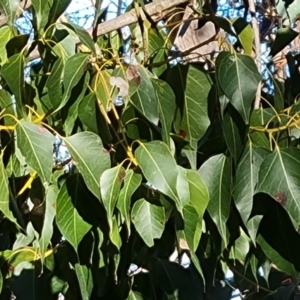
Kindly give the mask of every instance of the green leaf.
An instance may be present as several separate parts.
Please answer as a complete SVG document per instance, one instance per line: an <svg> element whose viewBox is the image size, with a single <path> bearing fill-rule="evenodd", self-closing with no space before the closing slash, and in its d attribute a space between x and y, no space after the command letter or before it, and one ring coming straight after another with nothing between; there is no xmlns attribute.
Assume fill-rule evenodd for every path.
<svg viewBox="0 0 300 300"><path fill-rule="evenodd" d="M287 28L279 28L276 32L276 36L271 48L270 53L271 56L275 56L276 54L282 50L294 40L299 34L298 32L294 30L289 27L285 27Z"/></svg>
<svg viewBox="0 0 300 300"><path fill-rule="evenodd" d="M119 195L122 182L125 176L125 171L121 164L115 167L110 169L105 170L100 177L100 187L101 199L105 208L107 212L108 222L111 230L112 228L112 218L115 206L118 199L118 195Z"/></svg>
<svg viewBox="0 0 300 300"><path fill-rule="evenodd" d="M100 192L99 179L101 175L104 171L110 167L110 157L109 153L105 150L99 137L95 134L91 132L85 131L87 132L81 132L63 139L79 171L82 175L88 187L93 194L100 200ZM97 163L94 163L96 159Z"/></svg>
<svg viewBox="0 0 300 300"><path fill-rule="evenodd" d="M16 12L20 3L20 1L18 0L14 1L8 0L1 0L0 3L0 9L4 16L6 16L8 19L8 23L11 27L12 26L16 16Z"/></svg>
<svg viewBox="0 0 300 300"><path fill-rule="evenodd" d="M77 263L75 265L75 271L79 284L82 300L88 300L90 299L93 287L93 280L92 273L91 269L86 266L81 265Z"/></svg>
<svg viewBox="0 0 300 300"><path fill-rule="evenodd" d="M96 97L94 93L86 95L79 105L78 110L78 115L83 124L87 126L89 130L99 135L104 143L109 144L111 143L112 139L108 126L102 114L100 113Z"/></svg>
<svg viewBox="0 0 300 300"><path fill-rule="evenodd" d="M152 247L154 244L154 239L159 239L162 235L164 229L165 221L165 215L164 208L150 203L143 198L134 203L131 214L131 219L137 231L148 247Z"/></svg>
<svg viewBox="0 0 300 300"><path fill-rule="evenodd" d="M175 112L175 96L173 91L169 85L165 82L161 80L157 79L152 79L152 83L155 90L155 93L157 98L159 111L159 118L162 128L162 136L163 140L166 144L170 146L170 134L172 126L172 124Z"/></svg>
<svg viewBox="0 0 300 300"><path fill-rule="evenodd" d="M150 143L141 144L135 151L135 156L138 163L144 175L149 182L162 193L168 196L175 201L176 207L180 213L182 209L182 205L178 197L176 188L178 172L177 165L175 160L167 145L162 142L158 141L148 142Z"/></svg>
<svg viewBox="0 0 300 300"><path fill-rule="evenodd" d="M112 101L112 94L113 88L110 83L111 73L107 70L100 70L102 71L97 71L97 72L94 77L92 82L92 86L93 86L95 91L95 95L97 96L98 101L102 104L103 108L106 112L110 110L111 109Z"/></svg>
<svg viewBox="0 0 300 300"><path fill-rule="evenodd" d="M245 148L241 158L237 167L235 183L233 189L233 197L237 208L245 225L247 224L250 214L252 210L253 202L253 198L256 185L258 181L258 174L260 166L263 160L269 152L263 148L254 147L252 143L248 143Z"/></svg>
<svg viewBox="0 0 300 300"><path fill-rule="evenodd" d="M16 239L13 245L12 250L14 250L22 248L29 245L31 243L32 243L35 238L36 234L36 232L33 226L31 221L29 222L28 222L25 233L21 232L18 232L16 236Z"/></svg>
<svg viewBox="0 0 300 300"><path fill-rule="evenodd" d="M236 240L234 244L234 258L240 261L245 261L247 255L248 255L250 248L249 239L245 233L240 228L240 235Z"/></svg>
<svg viewBox="0 0 300 300"><path fill-rule="evenodd" d="M50 185L47 189L45 203L45 209L43 225L42 230L40 236L39 242L42 264L44 260L44 254L46 251L52 237L53 233L53 222L56 212L55 208L57 195L58 193L58 189L56 185Z"/></svg>
<svg viewBox="0 0 300 300"><path fill-rule="evenodd" d="M78 117L78 108L80 104L86 93L86 90L88 87L90 79L90 73L86 72L83 79L84 79L82 85L80 85L80 89L77 90L81 90L81 92L75 96L77 96L77 98L72 99L73 104L69 103L68 108L67 116L65 120L63 125L64 129L66 135L70 135L72 132L76 123L76 121Z"/></svg>
<svg viewBox="0 0 300 300"><path fill-rule="evenodd" d="M209 193L208 189L200 175L195 171L193 170L186 170L186 173L189 186L190 196L190 203L196 210L198 214L198 217L202 220L204 214L206 209L209 202Z"/></svg>
<svg viewBox="0 0 300 300"><path fill-rule="evenodd" d="M171 68L168 74L167 82L170 84L176 96L177 105L179 106L176 113L174 125L176 133L182 136L185 140L189 141L192 147L196 147L196 143L204 134L208 127L210 122L207 111L207 99L211 86L210 80L205 73L193 66L178 65L178 66Z"/></svg>
<svg viewBox="0 0 300 300"><path fill-rule="evenodd" d="M298 278L299 274L295 268L293 264L292 264L286 260L273 248L269 245L261 235L259 235L257 239L258 243L269 260L275 264L277 268L285 273L290 275L294 278Z"/></svg>
<svg viewBox="0 0 300 300"><path fill-rule="evenodd" d="M262 220L263 216L261 215L257 215L253 217L247 222L246 226L248 230L248 232L252 241L255 247L256 245L256 238L260 222Z"/></svg>
<svg viewBox="0 0 300 300"><path fill-rule="evenodd" d="M49 15L50 10L53 3L53 0L31 0L34 11L33 15L35 23L36 23L37 29L40 32L38 33L42 33L44 28L47 23Z"/></svg>
<svg viewBox="0 0 300 300"><path fill-rule="evenodd" d="M58 111L63 107L64 107L68 100L71 94L72 89L75 87L80 80L84 73L88 62L89 55L87 54L81 53L77 53L69 58L66 62L65 64L63 81L64 91L60 105L56 108L52 114L53 114Z"/></svg>
<svg viewBox="0 0 300 300"><path fill-rule="evenodd" d="M184 223L184 230L185 240L187 241L190 251L195 252L198 247L201 235L202 222L202 218L200 218L197 211L194 206L190 205L186 205L183 209Z"/></svg>
<svg viewBox="0 0 300 300"><path fill-rule="evenodd" d="M81 185L80 186L79 175L74 175L76 176L69 177L66 181L62 186L57 196L56 203L56 222L59 229L62 234L71 245L72 245L76 252L79 244L83 238L92 227L89 223L85 222L76 209L76 205L80 198L80 197L84 197L83 189Z"/></svg>
<svg viewBox="0 0 300 300"><path fill-rule="evenodd" d="M23 54L16 54L11 57L8 60L3 66L1 70L1 74L5 80L7 84L13 93L15 97L16 101L16 108L19 118L24 117L25 115L23 100L24 82L24 74L23 76L24 68L24 63L23 58L24 60Z"/></svg>
<svg viewBox="0 0 300 300"><path fill-rule="evenodd" d="M284 84L277 79L275 78L273 78L274 90L274 102L275 108L277 112L281 112L284 108Z"/></svg>
<svg viewBox="0 0 300 300"><path fill-rule="evenodd" d="M43 182L50 182L50 178L52 173L53 159L53 145L55 138L44 126L22 120L16 125L17 141L17 145L25 159L28 165L38 173L41 178Z"/></svg>
<svg viewBox="0 0 300 300"><path fill-rule="evenodd" d="M249 122L249 115L253 100L257 91L258 85L262 78L258 71L254 61L251 57L239 54L232 54L229 52L221 52L216 59L216 77L221 88L232 104L241 115L247 125Z"/></svg>
<svg viewBox="0 0 300 300"><path fill-rule="evenodd" d="M50 11L48 21L49 19L48 23L49 25L55 23L59 17L63 14L71 2L73 0L53 0L53 4Z"/></svg>
<svg viewBox="0 0 300 300"><path fill-rule="evenodd" d="M0 156L0 209L6 218L10 220L12 222L16 224L17 224L16 220L9 208L9 198L10 200L9 191L9 184L8 179L6 175L5 168L3 162L3 151Z"/></svg>
<svg viewBox="0 0 300 300"><path fill-rule="evenodd" d="M146 117L149 121L155 125L158 125L159 117L158 101L155 94L155 90L151 81L152 74L146 69L141 66L137 66L137 71L139 75L140 79L140 83L135 93L131 97L132 102L142 115ZM136 80L138 79L133 78L132 81Z"/></svg>
<svg viewBox="0 0 300 300"><path fill-rule="evenodd" d="M209 190L210 200L208 204L208 211L211 217L216 224L222 238L226 246L228 243L228 238L226 223L228 219L230 210L231 194L231 160L223 154L219 154L208 159L201 167L198 172L199 172Z"/></svg>
<svg viewBox="0 0 300 300"><path fill-rule="evenodd" d="M48 78L46 84L46 86L48 90L48 94L50 102L52 105L52 107L47 107L47 110L51 110L50 109L59 107L60 104L62 99L62 83L63 77L62 79L64 68L64 61L62 58L58 58L55 62L52 68L51 73Z"/></svg>
<svg viewBox="0 0 300 300"><path fill-rule="evenodd" d="M10 26L4 26L0 28L0 62L1 66L5 61L6 63L7 57L6 46L7 42L11 40L13 36L13 32Z"/></svg>
<svg viewBox="0 0 300 300"><path fill-rule="evenodd" d="M300 225L300 203L299 199L300 187L300 175L299 171L300 165L300 149L292 148L281 149L276 145L274 152L270 154L265 158L260 167L257 191L255 192L265 192L278 201L289 213L296 222Z"/></svg>
<svg viewBox="0 0 300 300"><path fill-rule="evenodd" d="M0 89L0 105L1 109L5 109L5 114L10 114L14 116L16 116L15 109L13 103L12 97L11 96L6 90L2 89ZM4 117L5 125L14 125L15 123L15 121L10 117Z"/></svg>
<svg viewBox="0 0 300 300"><path fill-rule="evenodd" d="M144 299L141 293L137 292L131 290L126 300L142 300Z"/></svg>
<svg viewBox="0 0 300 300"><path fill-rule="evenodd" d="M96 54L96 51L93 40L92 39L88 32L83 29L79 26L73 23L72 24L66 23L61 23L65 26L69 28L75 32L79 39L81 43L90 49L93 53L94 54Z"/></svg>
<svg viewBox="0 0 300 300"><path fill-rule="evenodd" d="M130 236L131 229L130 228L130 210L131 198L133 194L137 189L140 185L142 180L142 176L141 175L136 173L131 169L127 170L126 169L126 174L124 180L124 184L120 192L119 197L117 203L117 207L121 213L125 221L126 227L127 225L128 236Z"/></svg>
<svg viewBox="0 0 300 300"><path fill-rule="evenodd" d="M237 162L241 153L243 145L242 141L238 127L238 125L235 121L232 114L228 111L224 116L222 121L223 131L226 143L231 154L236 162Z"/></svg>
<svg viewBox="0 0 300 300"><path fill-rule="evenodd" d="M254 35L252 27L244 18L239 17L232 24L235 30L238 35L239 40L244 50L245 55L247 55L251 56L252 52L253 43Z"/></svg>

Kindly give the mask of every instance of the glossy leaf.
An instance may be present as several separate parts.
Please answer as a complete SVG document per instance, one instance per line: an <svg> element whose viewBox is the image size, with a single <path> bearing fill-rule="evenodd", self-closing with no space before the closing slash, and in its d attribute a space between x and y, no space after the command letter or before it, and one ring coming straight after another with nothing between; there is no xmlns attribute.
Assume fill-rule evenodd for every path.
<svg viewBox="0 0 300 300"><path fill-rule="evenodd" d="M300 204L298 196L300 192L300 175L298 171L300 167L300 149L292 148L281 149L276 146L274 152L270 154L265 158L260 167L257 192L263 192L267 193L281 204L289 213L298 224L300 221Z"/></svg>
<svg viewBox="0 0 300 300"><path fill-rule="evenodd" d="M286 260L273 248L269 245L261 235L259 235L257 239L257 241L260 246L265 254L271 262L276 263L276 267L280 270L290 275L294 278L298 278L299 274L291 263Z"/></svg>
<svg viewBox="0 0 300 300"><path fill-rule="evenodd" d="M159 120L159 114L158 101L155 94L155 90L152 84L151 79L151 73L147 70L140 66L138 66L137 69L139 79L133 77L132 81L141 81L135 93L131 97L132 102L142 115L146 117L149 121L155 125L157 125Z"/></svg>
<svg viewBox="0 0 300 300"><path fill-rule="evenodd" d="M120 191L121 185L125 176L125 171L121 164L113 168L109 169L108 169L103 172L100 177L100 187L101 199L105 208L107 213L108 221L110 227L112 230L112 220L113 212L117 202Z"/></svg>
<svg viewBox="0 0 300 300"><path fill-rule="evenodd" d="M64 71L63 81L64 91L61 102L58 107L57 107L53 113L54 113L58 111L65 106L71 94L71 92L73 88L79 81L83 75L88 61L88 54L80 53L79 53L72 56L66 61Z"/></svg>
<svg viewBox="0 0 300 300"><path fill-rule="evenodd" d="M157 141L153 141L148 143L142 144L135 150L135 156L138 163L144 175L149 182L162 193L168 196L175 201L176 207L181 212L182 206L177 194L176 187L178 172L176 163L167 145L162 142Z"/></svg>
<svg viewBox="0 0 300 300"><path fill-rule="evenodd" d="M216 224L222 238L226 246L228 242L228 237L226 225L229 216L231 197L231 160L222 154L209 158L204 164L203 164L199 170L200 175L208 188L210 199L207 209L211 217Z"/></svg>
<svg viewBox="0 0 300 300"><path fill-rule="evenodd" d="M173 91L169 85L165 82L161 80L157 79L152 79L152 83L155 90L156 95L158 103L159 113L159 119L162 126L162 137L164 142L168 145L170 145L170 134L173 120L175 112L175 96Z"/></svg>
<svg viewBox="0 0 300 300"><path fill-rule="evenodd" d="M83 219L79 214L75 206L77 204L79 197L82 197L82 188L78 179L78 175L69 178L62 186L57 196L56 203L56 222L59 229L68 242L72 245L77 253L78 246L82 239L92 227L90 224L83 220ZM69 190L72 186L73 191Z"/></svg>
<svg viewBox="0 0 300 300"><path fill-rule="evenodd" d="M130 210L131 198L133 194L140 185L142 180L142 176L141 175L136 173L135 174L133 170L126 170L126 174L124 180L124 184L120 192L117 203L117 207L121 213L125 221L128 233L128 236L130 236L131 229L130 228Z"/></svg>
<svg viewBox="0 0 300 300"><path fill-rule="evenodd" d="M58 18L62 15L67 8L71 2L73 0L53 0L53 2L49 15L49 24L55 23Z"/></svg>
<svg viewBox="0 0 300 300"><path fill-rule="evenodd" d="M93 286L93 281L91 269L86 266L81 265L77 263L75 265L75 271L79 284L82 300L89 300L92 292Z"/></svg>
<svg viewBox="0 0 300 300"><path fill-rule="evenodd" d="M131 219L137 231L148 247L152 247L154 244L154 239L160 238L162 234L164 229L165 219L165 215L164 208L150 203L143 198L134 203L131 214Z"/></svg>
<svg viewBox="0 0 300 300"><path fill-rule="evenodd" d="M274 56L275 55L280 51L282 50L288 45L298 36L298 32L288 27L286 28L279 28L276 32L276 37L271 48L270 55Z"/></svg>
<svg viewBox="0 0 300 300"><path fill-rule="evenodd" d="M235 108L241 115L246 124L248 124L250 111L259 83L262 79L260 74L258 72L254 60L248 56L237 54L231 54L228 52L221 52L218 56L216 62L216 75L219 85Z"/></svg>
<svg viewBox="0 0 300 300"><path fill-rule="evenodd" d="M34 19L36 23L37 29L42 32L44 32L42 30L45 26L46 25L48 20L49 14L53 1L54 0L32 0L32 4L34 11Z"/></svg>
<svg viewBox="0 0 300 300"><path fill-rule="evenodd" d="M23 101L24 81L23 71L24 67L24 59L22 54L16 54L9 58L9 59L3 66L1 70L1 74L5 80L15 97L16 103L16 108L19 117L24 117L25 113L23 109L23 104L22 99Z"/></svg>
<svg viewBox="0 0 300 300"><path fill-rule="evenodd" d="M209 79L205 73L193 66L186 66L180 65L171 69L168 74L168 82L173 89L176 96L176 100L179 105L176 113L174 126L176 133L180 135L194 147L199 139L202 137L207 129L210 122L207 113L207 99L211 84Z"/></svg>
<svg viewBox="0 0 300 300"><path fill-rule="evenodd" d="M233 189L233 197L237 208L245 225L246 225L249 217L252 210L253 202L253 198L256 186L258 182L258 174L260 166L264 159L269 152L263 148L254 147L252 143L248 143L245 148L241 158L237 167L235 183Z"/></svg>
<svg viewBox="0 0 300 300"><path fill-rule="evenodd" d="M38 173L41 178L43 182L50 182L51 173L52 173L53 160L52 156L53 150L53 144L55 140L54 136L44 127L24 120L22 120L16 125L17 141L17 145L25 159L28 165Z"/></svg>
<svg viewBox="0 0 300 300"><path fill-rule="evenodd" d="M95 134L87 131L88 132L81 132L71 136L64 139L66 145L78 169L82 175L88 187L93 194L100 200L100 192L99 179L101 175L105 170L109 168L110 162L109 153L104 149L101 141L99 137ZM95 160L98 162L95 165Z"/></svg>
<svg viewBox="0 0 300 300"><path fill-rule="evenodd" d="M8 183L8 179L5 172L5 168L3 162L3 151L0 156L0 210L4 215L5 217L14 223L16 223L16 220L11 211L9 206L10 200Z"/></svg>

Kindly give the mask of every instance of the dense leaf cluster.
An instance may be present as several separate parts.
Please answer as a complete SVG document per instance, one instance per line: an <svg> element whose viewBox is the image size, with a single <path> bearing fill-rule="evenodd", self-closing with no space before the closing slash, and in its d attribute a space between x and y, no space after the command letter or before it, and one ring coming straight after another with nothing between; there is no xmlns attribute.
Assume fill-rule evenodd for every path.
<svg viewBox="0 0 300 300"><path fill-rule="evenodd" d="M298 85L294 78L299 78L296 58L291 57L292 77L284 82L274 79L275 95L262 95L260 109L253 110L253 102L262 78L251 55L253 35L251 26L241 19L231 21L221 18L210 18L216 25L236 36L238 43L228 48L221 48L210 69L195 63L171 65L168 55L172 45L165 30L148 22L130 25L133 35L132 50L136 57L129 64L119 52L123 41L117 31L93 38L76 25L56 21L71 1L65 0L32 1L33 25L36 32L31 42L28 35L20 35L13 23L19 1L1 0L0 9L8 18L8 24L0 28L0 212L0 299L10 299L11 289L19 299L56 299L60 292L68 299L229 299L233 285L252 299L287 298L296 292L300 268L299 260L300 240L298 232L300 221L300 170ZM275 55L296 36L292 29L281 29L270 52ZM60 161L52 155L56 138L61 139L72 158ZM31 68L30 78L24 78L24 71L33 51L38 51L41 61ZM235 275L233 282L224 284L223 279L228 267ZM184 254L190 258L191 265L186 269L179 264ZM138 274L128 273L132 262L140 268ZM117 99L122 99L122 106L115 105ZM241 29L236 23L247 25Z"/></svg>

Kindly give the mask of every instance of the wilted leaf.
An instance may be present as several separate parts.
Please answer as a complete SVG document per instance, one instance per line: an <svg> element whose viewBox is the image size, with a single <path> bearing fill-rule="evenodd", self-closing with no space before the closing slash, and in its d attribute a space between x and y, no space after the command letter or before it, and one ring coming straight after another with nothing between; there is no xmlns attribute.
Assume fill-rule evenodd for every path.
<svg viewBox="0 0 300 300"><path fill-rule="evenodd" d="M71 136L64 139L66 145L78 169L82 175L88 187L95 196L100 199L99 183L99 179L101 175L105 170L109 168L110 164L110 157L108 152L104 149L101 141L99 137L95 134L91 132L85 131L87 132L81 132ZM96 159L97 163L94 163Z"/></svg>
<svg viewBox="0 0 300 300"><path fill-rule="evenodd" d="M79 197L83 197L84 195L78 179L78 175L74 175L76 176L69 177L66 181L62 186L57 196L56 203L56 222L59 229L62 234L71 245L72 245L76 252L79 244L82 239L92 227L89 223L85 222L78 212L76 208L76 204L78 201ZM72 190L69 190L71 186Z"/></svg>
<svg viewBox="0 0 300 300"><path fill-rule="evenodd" d="M144 175L149 182L162 193L168 196L175 201L177 209L180 211L182 210L182 205L178 197L176 189L177 179L178 174L177 165L167 145L162 142L157 141L153 141L148 143L142 144L135 150L136 159Z"/></svg>
<svg viewBox="0 0 300 300"><path fill-rule="evenodd" d="M50 178L52 173L53 159L52 157L53 153L53 145L55 138L44 126L22 120L16 125L17 140L17 144L28 165L38 173L41 178L43 182L50 182Z"/></svg>
<svg viewBox="0 0 300 300"><path fill-rule="evenodd" d="M231 194L231 160L224 155L220 154L210 158L203 164L199 170L199 172L209 190L210 200L208 204L208 211L211 217L215 223L226 246L228 242L228 236L226 227L226 223L228 219L230 210Z"/></svg>
<svg viewBox="0 0 300 300"><path fill-rule="evenodd" d="M221 52L216 59L216 75L219 85L235 108L241 115L246 124L248 124L250 111L259 83L262 79L252 58L248 56L239 54L232 54L229 52Z"/></svg>
<svg viewBox="0 0 300 300"><path fill-rule="evenodd" d="M134 203L131 214L131 219L137 231L148 247L152 247L154 244L154 239L160 238L163 232L165 223L165 215L164 208L151 204L143 198Z"/></svg>
<svg viewBox="0 0 300 300"><path fill-rule="evenodd" d="M112 86L116 86L119 90L119 95L123 97L124 97L128 96L129 92L129 86L128 82L126 82L123 78L119 77L111 76L110 79L110 83Z"/></svg>
<svg viewBox="0 0 300 300"><path fill-rule="evenodd" d="M128 236L130 236L130 231L131 233L130 226L130 209L131 197L136 190L140 185L142 180L142 176L141 175L136 173L131 169L130 170L126 170L126 174L124 180L124 184L120 192L117 204L117 207L120 211L122 215L125 220L125 223L127 227L128 232Z"/></svg>

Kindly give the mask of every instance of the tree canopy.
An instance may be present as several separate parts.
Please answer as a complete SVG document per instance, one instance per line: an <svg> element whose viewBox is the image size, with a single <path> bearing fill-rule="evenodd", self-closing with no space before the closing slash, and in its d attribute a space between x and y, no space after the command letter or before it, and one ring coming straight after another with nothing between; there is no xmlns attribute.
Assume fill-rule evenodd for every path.
<svg viewBox="0 0 300 300"><path fill-rule="evenodd" d="M35 299L56 300L60 293L68 300L137 299L230 299L233 290L238 289L244 299L297 299L300 267L300 105L298 100L300 79L297 19L300 8L298 1L233 1L232 7L243 10L243 17L226 18L217 14L218 1L158 0L153 2L136 0L113 20L105 20L108 10L102 7L102 0L94 0L95 12L93 26L86 30L68 20L64 14L71 0L20 1L0 0L0 288L0 299ZM14 22L26 9L32 13L32 34L22 34ZM269 62L264 66L261 53L263 43L267 44ZM228 269L235 275L231 281L223 279ZM129 25L129 36L120 29ZM182 264L185 257L189 257L190 265Z"/></svg>

